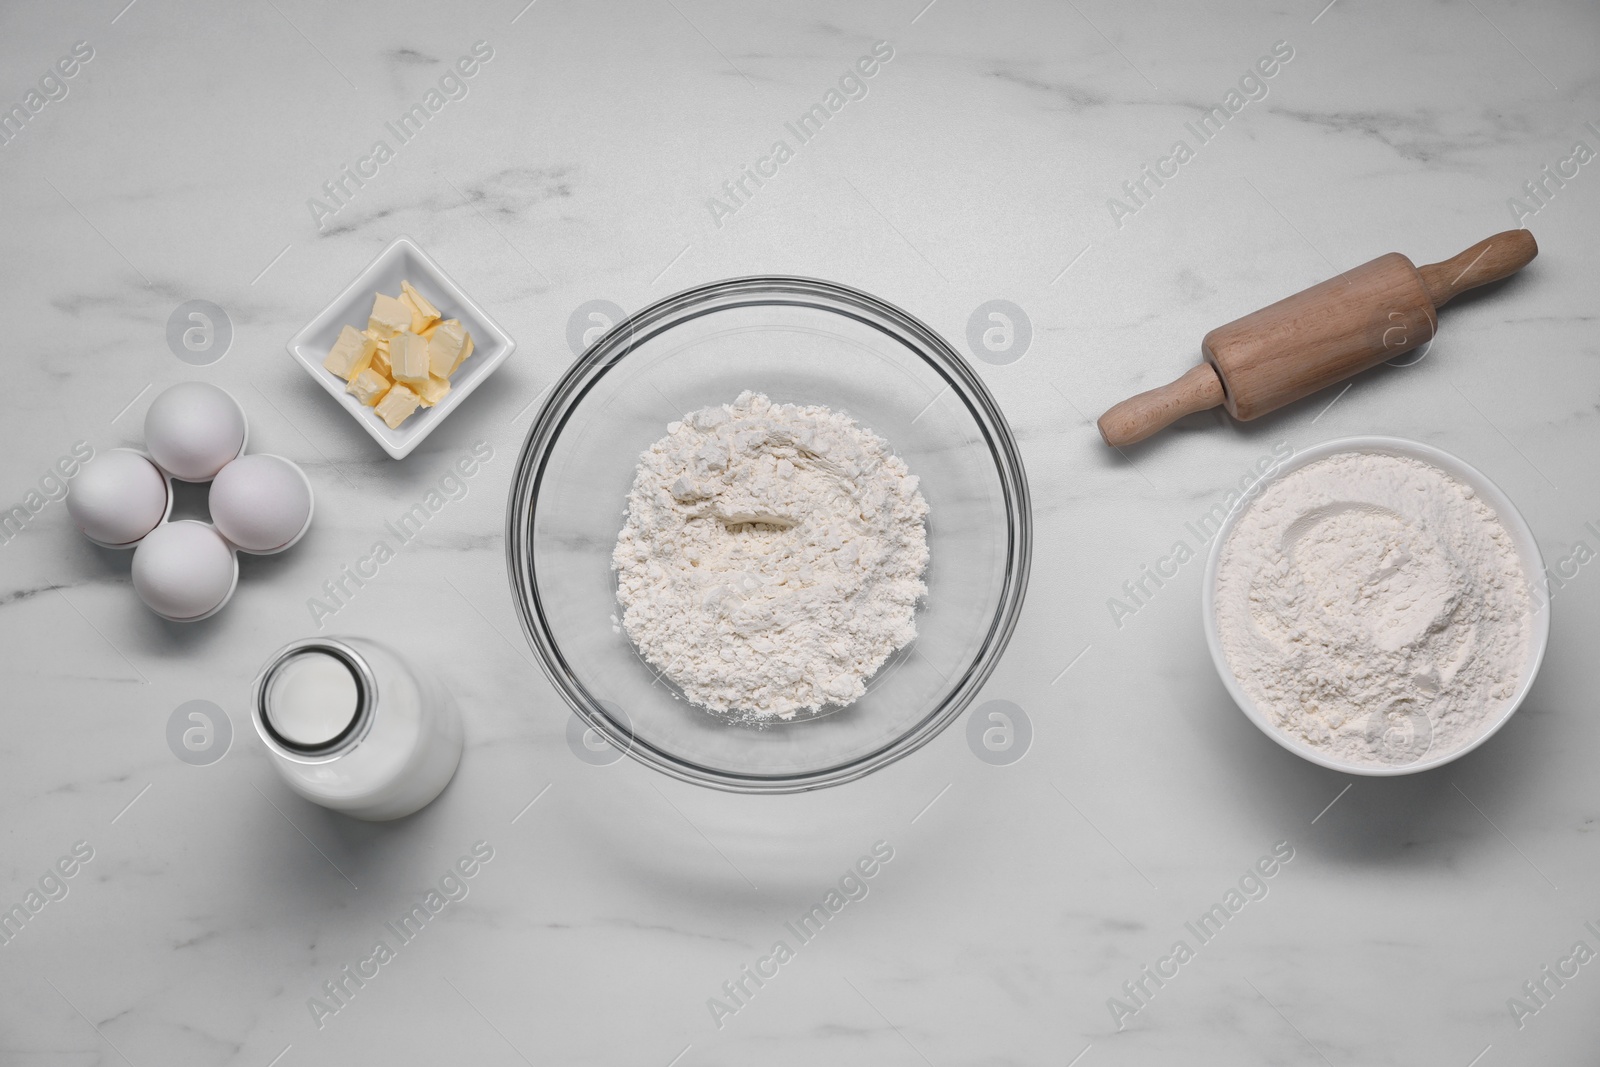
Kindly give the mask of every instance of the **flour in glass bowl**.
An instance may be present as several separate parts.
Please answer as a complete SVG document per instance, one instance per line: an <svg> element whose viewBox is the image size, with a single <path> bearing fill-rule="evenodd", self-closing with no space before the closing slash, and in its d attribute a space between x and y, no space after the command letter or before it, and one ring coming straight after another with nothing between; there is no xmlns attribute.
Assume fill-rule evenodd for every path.
<svg viewBox="0 0 1600 1067"><path fill-rule="evenodd" d="M1220 552L1213 603L1226 661L1244 692L1277 728L1331 757L1356 763L1402 765L1453 751L1474 740L1515 694L1531 650L1529 581L1509 532L1472 488L1431 464L1407 457L1353 452L1336 454L1291 471L1268 486L1236 523Z"/></svg>
<svg viewBox="0 0 1600 1067"><path fill-rule="evenodd" d="M923 576L929 559L925 523L928 509L913 475L884 439L827 407L772 403L765 395L745 391L732 403L701 408L677 422L641 456L613 557L623 629L644 657L698 706L757 719L790 719L803 710L848 705L864 695L866 682L885 660L916 637L914 610L927 591Z"/></svg>

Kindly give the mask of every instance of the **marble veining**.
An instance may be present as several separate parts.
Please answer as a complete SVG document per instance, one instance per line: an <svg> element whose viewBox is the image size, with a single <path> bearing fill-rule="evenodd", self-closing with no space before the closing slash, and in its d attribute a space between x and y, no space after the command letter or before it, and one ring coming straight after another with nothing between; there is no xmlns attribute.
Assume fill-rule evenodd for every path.
<svg viewBox="0 0 1600 1067"><path fill-rule="evenodd" d="M1545 980L1580 940L1600 951L1595 627L1600 626L1600 476L1593 463L1600 359L1593 332L1600 171L1584 164L1528 220L1542 253L1524 276L1449 308L1429 354L1245 425L1200 415L1119 456L1097 442L1090 420L1111 403L1181 372L1208 328L1390 249L1428 263L1514 223L1506 202L1600 123L1593 54L1600 13L1587 3L1188 5L894 3L749 6L714 0L403 6L114 1L104 6L11 5L0 17L0 104L17 103L77 40L96 53L0 152L8 212L0 285L6 338L0 505L39 504L0 547L0 669L9 684L0 743L0 907L43 901L0 945L0 1063L173 1065L758 1063L1476 1065L1594 1063L1600 963ZM965 352L968 316L995 297L1025 309L1034 340L1020 361L974 364L1012 423L1028 466L1039 542L1020 628L979 701L1012 700L1034 726L1025 759L993 767L968 748L965 718L922 751L862 781L816 794L748 799L677 784L629 760L594 767L567 748L568 717L518 629L504 569L504 505L537 398L569 364L568 315L591 299L635 310L691 284L762 272L814 275L863 288L908 309ZM1407 435L1455 452L1499 482L1527 516L1559 581L1548 657L1527 705L1489 745L1436 773L1392 780L1346 778L1296 760L1249 725L1213 674L1198 621L1202 563L1186 563L1121 625L1106 603L1272 448L1367 432ZM468 738L459 776L435 805L398 824L362 825L297 801L271 774L246 714L250 680L272 649L311 630L306 601L479 440L493 459L329 624L393 642L436 670L463 704ZM227 387L249 412L252 450L289 455L314 481L317 521L293 554L254 561L225 612L195 627L161 623L129 591L128 557L83 541L44 480L73 445L135 446L152 396L186 378ZM517 354L406 462L390 462L288 357L282 344L399 233L410 234L518 339ZM1120 226L1106 203L1278 39L1297 55L1252 104ZM706 201L880 39L895 59L768 183L719 226ZM320 229L306 205L479 40L494 57ZM469 890L321 1018L309 1007L455 859L482 841L495 852ZM867 892L722 1018L707 1008L877 841L895 851ZM191 367L167 348L167 316L190 298L223 306L234 338L220 362ZM221 705L233 729L227 755L205 767L179 761L166 743L167 717L193 698ZM1296 858L1204 945L1185 929L1280 844ZM1159 987L1142 972L1182 939L1195 954ZM94 852L69 878L50 874L76 847Z"/></svg>

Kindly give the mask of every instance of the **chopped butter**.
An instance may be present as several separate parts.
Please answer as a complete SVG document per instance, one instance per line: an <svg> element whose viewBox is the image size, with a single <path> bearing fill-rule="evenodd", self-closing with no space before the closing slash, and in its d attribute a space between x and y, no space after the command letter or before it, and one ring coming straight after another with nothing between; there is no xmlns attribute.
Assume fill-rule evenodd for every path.
<svg viewBox="0 0 1600 1067"><path fill-rule="evenodd" d="M386 377L392 377L393 375L388 343L384 343L376 348L371 361L370 367Z"/></svg>
<svg viewBox="0 0 1600 1067"><path fill-rule="evenodd" d="M474 350L474 342L470 333L465 335L465 340L461 352L457 357L455 363L450 372L452 374L458 369L465 360L470 357Z"/></svg>
<svg viewBox="0 0 1600 1067"><path fill-rule="evenodd" d="M395 380L411 385L416 385L426 381L429 375L429 342L407 330L392 340L389 354Z"/></svg>
<svg viewBox="0 0 1600 1067"><path fill-rule="evenodd" d="M423 407L431 407L449 393L451 385L448 379L430 375L427 381L416 387Z"/></svg>
<svg viewBox="0 0 1600 1067"><path fill-rule="evenodd" d="M412 320L412 308L399 299L380 293L375 295L373 308L369 320L369 329L384 339L391 339L397 334L409 328Z"/></svg>
<svg viewBox="0 0 1600 1067"><path fill-rule="evenodd" d="M368 367L372 360L375 349L373 342L349 325L345 325L323 364L326 369L347 381L351 380Z"/></svg>
<svg viewBox="0 0 1600 1067"><path fill-rule="evenodd" d="M400 299L408 305L413 311L410 327L412 332L419 333L440 319L441 315L437 308L417 291L409 281L402 280L402 290Z"/></svg>
<svg viewBox="0 0 1600 1067"><path fill-rule="evenodd" d="M369 407L377 405L382 397L391 387L391 381L376 370L366 368L350 381L345 391L355 396L360 403Z"/></svg>
<svg viewBox="0 0 1600 1067"><path fill-rule="evenodd" d="M403 279L399 297L376 293L365 331L346 325L324 363L325 368L347 380L346 391L374 410L390 428L397 428L421 407L433 407L451 392L450 377L474 351L474 340L458 319L442 320L441 311L408 281Z"/></svg>
<svg viewBox="0 0 1600 1067"><path fill-rule="evenodd" d="M459 363L467 336L461 322L451 319L440 324L428 344L428 360L430 372L439 377L448 377Z"/></svg>
<svg viewBox="0 0 1600 1067"><path fill-rule="evenodd" d="M391 429L396 429L415 412L420 403L419 396L404 384L396 384L386 393L376 407L376 412Z"/></svg>

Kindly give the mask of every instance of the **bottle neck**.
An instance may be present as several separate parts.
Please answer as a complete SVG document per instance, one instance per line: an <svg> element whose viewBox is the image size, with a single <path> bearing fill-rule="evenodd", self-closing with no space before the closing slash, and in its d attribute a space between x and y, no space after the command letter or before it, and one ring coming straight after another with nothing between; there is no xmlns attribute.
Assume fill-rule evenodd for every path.
<svg viewBox="0 0 1600 1067"><path fill-rule="evenodd" d="M372 728L377 699L376 677L368 660L354 646L335 638L312 638L294 642L278 650L260 676L255 693L254 719L263 741L279 756L299 763L322 763L337 759L361 743ZM328 657L345 668L354 684L354 702L347 721L318 732L313 739L286 727L300 709L283 706L286 700L305 699L305 694L294 695L283 683L288 673L304 666L304 658L312 654ZM342 694L345 701L349 699L347 688Z"/></svg>

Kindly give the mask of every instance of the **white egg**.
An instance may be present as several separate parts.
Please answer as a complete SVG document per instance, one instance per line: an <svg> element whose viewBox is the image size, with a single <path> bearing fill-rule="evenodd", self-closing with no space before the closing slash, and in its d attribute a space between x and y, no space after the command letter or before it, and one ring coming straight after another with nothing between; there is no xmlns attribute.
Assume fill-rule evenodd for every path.
<svg viewBox="0 0 1600 1067"><path fill-rule="evenodd" d="M236 584L238 569L236 557L218 532L209 525L191 519L160 525L138 545L132 563L133 585L141 598L155 613L172 621L191 621L213 613L230 599Z"/></svg>
<svg viewBox="0 0 1600 1067"><path fill-rule="evenodd" d="M147 413L145 421L146 447L156 463L180 481L207 482L243 451L246 435L246 421L242 408L227 392L206 382L191 381L175 384L156 397Z"/></svg>
<svg viewBox="0 0 1600 1067"><path fill-rule="evenodd" d="M91 540L109 547L131 546L162 522L168 511L168 487L165 477L149 459L131 450L116 449L108 451L84 467L72 483L66 502L68 510L79 529Z"/></svg>
<svg viewBox="0 0 1600 1067"><path fill-rule="evenodd" d="M268 454L244 455L228 464L216 475L209 492L209 507L213 522L224 537L242 550L253 553L269 553L281 550L296 541L306 528L312 514L313 500L309 484L298 466L279 456Z"/></svg>

